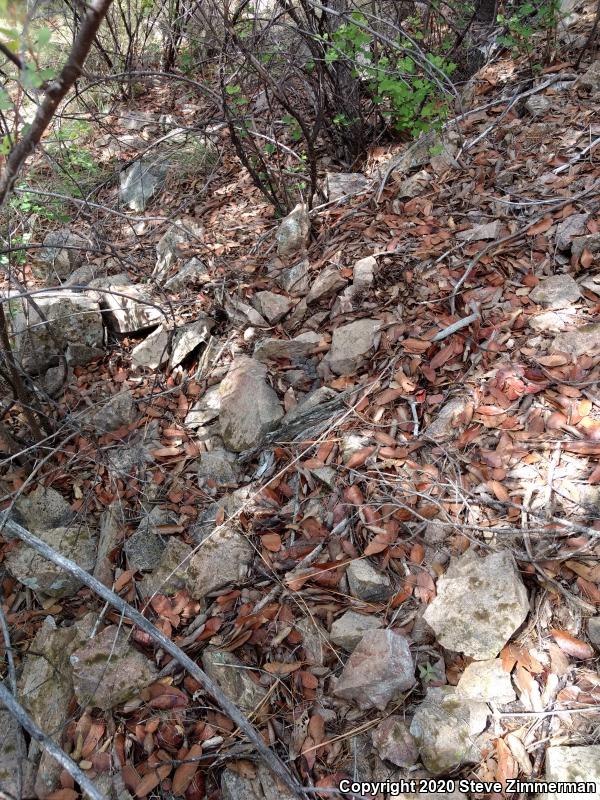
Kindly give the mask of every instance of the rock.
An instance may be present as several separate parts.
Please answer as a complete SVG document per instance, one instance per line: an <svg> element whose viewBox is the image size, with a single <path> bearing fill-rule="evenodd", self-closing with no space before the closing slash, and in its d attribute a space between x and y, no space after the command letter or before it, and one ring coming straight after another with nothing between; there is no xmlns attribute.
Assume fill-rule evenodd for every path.
<svg viewBox="0 0 600 800"><path fill-rule="evenodd" d="M154 113L137 110L133 110L125 113L119 118L120 123L128 130L138 131L147 130L153 131L158 129L159 121Z"/></svg>
<svg viewBox="0 0 600 800"><path fill-rule="evenodd" d="M121 390L114 395L97 409L92 410L84 415L85 422L96 430L97 433L102 434L123 427L131 425L137 419L137 407L131 390Z"/></svg>
<svg viewBox="0 0 600 800"><path fill-rule="evenodd" d="M596 58L586 72L577 79L577 86L588 90L592 92L600 91L600 63Z"/></svg>
<svg viewBox="0 0 600 800"><path fill-rule="evenodd" d="M596 254L600 253L600 233L581 236L576 236L571 241L571 251L573 256L579 261L584 250L588 250L591 254Z"/></svg>
<svg viewBox="0 0 600 800"><path fill-rule="evenodd" d="M353 611L346 611L343 615L334 621L331 627L330 638L331 642L338 645L347 651L352 651L360 641L365 631L381 628L383 624L381 619L373 616L360 614Z"/></svg>
<svg viewBox="0 0 600 800"><path fill-rule="evenodd" d="M375 273L377 269L377 262L376 258L372 256L368 256L355 262L353 269L353 286L354 292L361 292L365 291L371 287L373 283Z"/></svg>
<svg viewBox="0 0 600 800"><path fill-rule="evenodd" d="M4 563L8 572L24 585L36 592L53 597L64 597L75 593L83 585L76 577L45 559L25 544L21 543L7 555ZM74 561L83 569L88 572L92 571L96 562L97 550L96 539L87 527L74 524L70 527L60 527L38 531L37 536L60 554Z"/></svg>
<svg viewBox="0 0 600 800"><path fill-rule="evenodd" d="M394 162L393 174L396 179L405 175L415 168L424 166L431 162L433 153L445 146L437 133L432 131L422 135L408 147L408 149Z"/></svg>
<svg viewBox="0 0 600 800"><path fill-rule="evenodd" d="M131 646L129 630L112 625L105 628L92 639L88 640L71 654L70 661L72 666L75 695L82 706L90 705L105 710L113 708L131 699L158 677L158 671L150 660Z"/></svg>
<svg viewBox="0 0 600 800"><path fill-rule="evenodd" d="M221 394L219 390L219 386L215 385L207 389L199 400L194 405L187 415L185 421L185 425L191 427L198 427L202 426L218 417L221 406Z"/></svg>
<svg viewBox="0 0 600 800"><path fill-rule="evenodd" d="M150 571L155 569L160 565L163 554L165 548L165 544L161 537L155 533L148 525L141 525L132 536L126 540L123 548L127 558L127 567L136 571Z"/></svg>
<svg viewBox="0 0 600 800"><path fill-rule="evenodd" d="M176 220L169 228L156 245L157 260L151 276L159 283L163 283L167 277L171 268L183 254L187 252L194 245L198 246L203 240L204 228L193 220Z"/></svg>
<svg viewBox="0 0 600 800"><path fill-rule="evenodd" d="M243 356L238 356L234 360L226 377L220 385L221 401L219 420L221 435L227 447L235 452L241 452L259 445L265 434L274 429L283 416L283 411L276 394L266 381L267 369L256 360Z"/></svg>
<svg viewBox="0 0 600 800"><path fill-rule="evenodd" d="M245 326L249 323L258 327L267 327L267 322L254 308L243 301L239 297L225 295L225 310L230 321L237 326Z"/></svg>
<svg viewBox="0 0 600 800"><path fill-rule="evenodd" d="M491 240L499 238L502 226L500 221L496 220L485 224L477 225L471 229L460 231L456 234L455 238L462 241L472 241Z"/></svg>
<svg viewBox="0 0 600 800"><path fill-rule="evenodd" d="M529 299L534 302L545 307L555 309L570 305L580 299L581 295L579 287L572 276L564 274L558 274L543 279L529 294Z"/></svg>
<svg viewBox="0 0 600 800"><path fill-rule="evenodd" d="M467 408L469 401L468 397L455 397L450 400L437 412L437 416L427 427L424 433L428 438L437 442L442 442L452 438L456 438L461 432L463 425L461 424L463 415Z"/></svg>
<svg viewBox="0 0 600 800"><path fill-rule="evenodd" d="M423 619L434 631L440 644L446 648L480 660L495 658L514 632L521 626L529 611L527 592L519 573L513 555L506 549L480 559L471 548L464 555L452 562L446 573L437 580L437 597L427 607Z"/></svg>
<svg viewBox="0 0 600 800"><path fill-rule="evenodd" d="M112 588L114 567L109 555L119 545L123 523L123 516L119 501L113 503L100 515L99 528L98 549L96 563L92 574L107 587Z"/></svg>
<svg viewBox="0 0 600 800"><path fill-rule="evenodd" d="M334 329L333 334L331 348L325 359L331 371L339 375L351 375L361 366L366 358L376 349L379 331L382 324L377 320L369 319L362 319Z"/></svg>
<svg viewBox="0 0 600 800"><path fill-rule="evenodd" d="M131 356L131 362L134 367L155 370L168 361L169 357L169 351L170 333L161 325L141 342L132 349Z"/></svg>
<svg viewBox="0 0 600 800"><path fill-rule="evenodd" d="M161 311L146 293L139 287L135 285L122 285L106 284L107 292L98 293L100 305L104 312L108 326L119 334L136 333L157 325L163 320L164 316Z"/></svg>
<svg viewBox="0 0 600 800"><path fill-rule="evenodd" d="M555 337L551 347L551 351L558 351L572 354L577 357L586 354L591 354L600 349L600 324L596 323L592 323L581 327L571 332L561 334Z"/></svg>
<svg viewBox="0 0 600 800"><path fill-rule="evenodd" d="M249 770L245 770L245 774L240 774L231 769L226 768L221 775L221 794L222 800L265 800L257 779L253 778L248 775Z"/></svg>
<svg viewBox="0 0 600 800"><path fill-rule="evenodd" d="M591 643L597 651L600 651L600 616L596 616L589 619L587 629L589 639Z"/></svg>
<svg viewBox="0 0 600 800"><path fill-rule="evenodd" d="M549 99L542 95L533 95L525 102L525 108L533 118L542 117L551 109L553 104Z"/></svg>
<svg viewBox="0 0 600 800"><path fill-rule="evenodd" d="M32 769L26 757L27 750L21 727L8 711L2 709L0 704L0 728L2 735L0 739L0 795L7 799L24 797L28 796L21 791L25 776L25 771Z"/></svg>
<svg viewBox="0 0 600 800"><path fill-rule="evenodd" d="M421 170L400 183L396 197L399 198L413 198L421 194L431 182L433 176L426 170Z"/></svg>
<svg viewBox="0 0 600 800"><path fill-rule="evenodd" d="M323 666L325 655L331 652L331 648L328 644L328 637L326 631L312 618L306 617L297 621L294 626L301 635L306 662L311 665Z"/></svg>
<svg viewBox="0 0 600 800"><path fill-rule="evenodd" d="M250 671L230 652L222 651L209 646L202 655L202 665L208 676L218 684L227 697L245 712L255 711L265 697L267 690L253 681L250 675Z"/></svg>
<svg viewBox="0 0 600 800"><path fill-rule="evenodd" d="M399 694L411 688L415 684L414 671L414 664L407 640L402 636L389 630L372 630L364 633L363 637L350 656L334 689L335 696L354 702L363 710L375 707L383 711L389 702Z"/></svg>
<svg viewBox="0 0 600 800"><path fill-rule="evenodd" d="M260 291L255 294L252 299L252 305L269 323L275 324L281 320L290 311L292 304L285 296L268 291Z"/></svg>
<svg viewBox="0 0 600 800"><path fill-rule="evenodd" d="M581 791L574 793L570 791L540 793L538 796L539 800L566 800L575 796L579 800L598 800L600 796L600 745L590 745L586 746L550 746L546 749L545 760L545 781L552 782L581 783ZM591 791L585 791L584 782L595 788Z"/></svg>
<svg viewBox="0 0 600 800"><path fill-rule="evenodd" d="M342 276L337 268L331 267L322 271L313 282L305 301L309 303L324 299L336 293L347 284L347 279Z"/></svg>
<svg viewBox="0 0 600 800"><path fill-rule="evenodd" d="M162 187L169 167L163 159L141 159L136 161L120 174L120 201L131 210L138 212L144 211L147 205L157 191Z"/></svg>
<svg viewBox="0 0 600 800"><path fill-rule="evenodd" d="M39 257L32 260L32 270L35 276L47 282L61 282L69 278L76 269L81 266L87 251L94 246L91 240L71 231L67 227L57 231L49 232L43 240L43 247L39 252Z"/></svg>
<svg viewBox="0 0 600 800"><path fill-rule="evenodd" d="M13 507L13 515L16 521L31 532L35 534L48 529L68 526L74 521L75 515L70 505L58 491L40 484L34 490L27 495L21 495L17 498ZM8 532L3 529L2 536L6 536Z"/></svg>
<svg viewBox="0 0 600 800"><path fill-rule="evenodd" d="M573 238L583 235L587 231L586 224L590 214L574 214L564 220L557 225L555 238L557 249L564 250L569 250Z"/></svg>
<svg viewBox="0 0 600 800"><path fill-rule="evenodd" d="M277 252L280 258L285 261L295 258L304 252L308 244L310 229L310 220L307 208L304 204L297 204L293 210L282 221L276 234Z"/></svg>
<svg viewBox="0 0 600 800"><path fill-rule="evenodd" d="M320 387L306 396L294 407L287 412L283 418L281 424L288 426L307 418L319 406L332 400L338 397L338 393L334 390L328 387Z"/></svg>
<svg viewBox="0 0 600 800"><path fill-rule="evenodd" d="M373 567L371 563L364 559L358 559L353 561L348 565L346 573L350 590L353 596L363 600L375 602L384 601L389 597L392 591L391 583L388 577L380 573Z"/></svg>
<svg viewBox="0 0 600 800"><path fill-rule="evenodd" d="M206 283L210 280L210 274L206 265L195 256L184 263L181 268L164 282L164 288L174 291L182 291L189 288Z"/></svg>
<svg viewBox="0 0 600 800"><path fill-rule="evenodd" d="M554 311L550 311L530 316L528 321L529 327L538 332L560 332L570 325L575 319L575 309L571 308Z"/></svg>
<svg viewBox="0 0 600 800"><path fill-rule="evenodd" d="M408 768L414 765L419 757L417 745L404 720L400 716L391 715L382 721L372 732L372 739L373 745L381 758L390 761L397 766Z"/></svg>
<svg viewBox="0 0 600 800"><path fill-rule="evenodd" d="M193 555L193 547L174 537L170 537L162 553L160 562L151 574L145 576L138 585L142 597L148 597L155 593L167 595L173 595L178 591L187 587L188 572Z"/></svg>
<svg viewBox="0 0 600 800"><path fill-rule="evenodd" d="M309 288L309 277L310 264L308 259L304 258L292 266L281 271L276 280L277 285L286 292L293 295L302 295L306 294Z"/></svg>
<svg viewBox="0 0 600 800"><path fill-rule="evenodd" d="M283 339L271 338L262 340L257 343L253 354L253 358L261 362L270 360L283 359L293 361L307 357L322 341L319 334L310 331L299 335L292 339Z"/></svg>
<svg viewBox="0 0 600 800"><path fill-rule="evenodd" d="M237 460L234 454L224 449L216 449L208 452L201 453L198 460L198 464L197 473L199 478L211 479L219 485L235 484L238 482L240 470L237 465Z"/></svg>
<svg viewBox="0 0 600 800"><path fill-rule="evenodd" d="M435 775L447 772L463 764L479 762L482 755L476 738L486 727L489 710L486 704L458 697L454 689L448 686L428 689L426 696L415 712L410 728L410 732L416 740L422 762L426 768Z"/></svg>
<svg viewBox="0 0 600 800"><path fill-rule="evenodd" d="M489 703L493 702L501 704L513 702L517 697L512 685L510 674L504 670L500 659L491 659L489 660L473 662L466 667L456 687L457 696Z"/></svg>
<svg viewBox="0 0 600 800"><path fill-rule="evenodd" d="M325 191L328 201L338 200L344 196L358 194L365 192L372 186L372 181L361 173L343 173L327 172L325 180Z"/></svg>
<svg viewBox="0 0 600 800"><path fill-rule="evenodd" d="M14 355L26 370L35 373L44 372L50 367L59 363L60 354L65 352L69 345L84 345L86 350L82 351L93 357L103 353L103 329L99 306L93 299L82 294L70 291L54 292L48 291L35 295L35 302L47 321L47 325L32 307L26 307L26 300L16 300L8 302L8 318Z"/></svg>

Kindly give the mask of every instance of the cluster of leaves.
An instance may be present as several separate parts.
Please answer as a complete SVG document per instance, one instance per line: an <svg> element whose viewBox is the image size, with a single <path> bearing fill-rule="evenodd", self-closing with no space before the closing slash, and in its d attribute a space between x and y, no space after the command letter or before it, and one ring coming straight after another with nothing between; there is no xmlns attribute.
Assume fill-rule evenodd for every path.
<svg viewBox="0 0 600 800"><path fill-rule="evenodd" d="M540 2L528 2L517 4L506 13L498 15L497 22L505 26L505 33L498 38L499 43L503 44L511 50L516 57L525 56L533 73L542 70L543 63L535 61L536 43L536 36L543 36L545 40L545 49L543 62L548 60L551 52L561 11L559 0L540 0Z"/></svg>

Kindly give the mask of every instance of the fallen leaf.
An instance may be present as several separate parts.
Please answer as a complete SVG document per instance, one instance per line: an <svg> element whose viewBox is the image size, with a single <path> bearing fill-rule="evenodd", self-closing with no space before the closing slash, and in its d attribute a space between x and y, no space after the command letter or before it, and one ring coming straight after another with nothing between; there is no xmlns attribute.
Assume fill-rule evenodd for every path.
<svg viewBox="0 0 600 800"><path fill-rule="evenodd" d="M594 657L594 649L587 643L575 637L568 632L553 628L550 632L557 644L564 652L573 657L578 659L585 660Z"/></svg>

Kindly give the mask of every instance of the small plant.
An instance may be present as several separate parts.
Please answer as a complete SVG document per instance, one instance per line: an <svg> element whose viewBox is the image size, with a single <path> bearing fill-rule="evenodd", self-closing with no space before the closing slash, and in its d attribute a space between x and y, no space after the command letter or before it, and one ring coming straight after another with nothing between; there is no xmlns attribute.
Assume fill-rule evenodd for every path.
<svg viewBox="0 0 600 800"><path fill-rule="evenodd" d="M559 0L542 0L538 3L527 2L514 8L511 13L497 16L498 23L505 26L506 33L497 40L510 49L514 56L523 56L527 59L532 73L538 73L542 67L542 63L534 64L536 37L545 36L543 63L546 63L550 60L555 43L557 26L560 18L560 5Z"/></svg>

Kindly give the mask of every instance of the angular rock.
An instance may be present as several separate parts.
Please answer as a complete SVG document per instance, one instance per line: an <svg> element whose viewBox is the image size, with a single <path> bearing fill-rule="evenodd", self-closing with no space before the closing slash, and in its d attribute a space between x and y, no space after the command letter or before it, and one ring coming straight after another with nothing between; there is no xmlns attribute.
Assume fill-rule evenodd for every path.
<svg viewBox="0 0 600 800"><path fill-rule="evenodd" d="M306 298L306 302L309 303L324 299L336 293L347 284L347 279L340 274L339 270L334 267L331 267L321 271L312 284L309 292Z"/></svg>
<svg viewBox="0 0 600 800"><path fill-rule="evenodd" d="M382 759L389 761L397 766L407 768L413 766L419 758L419 752L414 738L410 732L409 728L405 721L399 716L391 715L382 721L372 732L372 739L373 745Z"/></svg>
<svg viewBox="0 0 600 800"><path fill-rule="evenodd" d="M66 228L57 231L49 232L44 238L43 247L39 252L39 258L32 261L32 270L35 276L45 281L60 282L70 277L73 272L82 264L87 251L94 245L90 240Z"/></svg>
<svg viewBox="0 0 600 800"><path fill-rule="evenodd" d="M533 95L525 102L525 107L532 117L543 117L552 107L552 103L549 99L542 95Z"/></svg>
<svg viewBox="0 0 600 800"><path fill-rule="evenodd" d="M20 726L10 713L0 707L0 729L3 733L0 737L0 796L7 798L19 798L27 796L22 791L22 787L27 777L26 772L30 772L32 766L27 759L27 749L24 737Z"/></svg>
<svg viewBox="0 0 600 800"><path fill-rule="evenodd" d="M252 299L252 305L269 323L275 324L281 320L290 310L293 304L287 298L282 295L267 291L260 291L255 294Z"/></svg>
<svg viewBox="0 0 600 800"><path fill-rule="evenodd" d="M139 159L120 174L120 201L131 210L138 212L144 211L147 205L163 184L168 170L167 164L162 160Z"/></svg>
<svg viewBox="0 0 600 800"><path fill-rule="evenodd" d="M53 597L63 597L75 593L82 585L81 581L64 570L48 561L27 545L21 543L9 552L4 563L8 572L24 585L36 592ZM91 572L96 562L97 550L97 542L95 537L87 527L74 524L70 527L61 527L37 531L37 536L59 553L72 560L87 572Z"/></svg>
<svg viewBox="0 0 600 800"><path fill-rule="evenodd" d="M438 640L445 648L459 652L479 660L495 658L512 635L523 623L529 611L527 592L517 568L514 558L508 549L479 558L471 548L462 556L451 563L446 573L438 579L436 597L425 610L424 619L434 631Z"/></svg>
<svg viewBox="0 0 600 800"><path fill-rule="evenodd" d="M600 253L600 233L578 236L572 239L571 244L571 251L573 256L579 261L584 250L588 250L591 254L596 254Z"/></svg>
<svg viewBox="0 0 600 800"><path fill-rule="evenodd" d="M100 434L115 430L122 427L130 425L134 422L137 417L137 407L131 390L121 390L100 406L99 408L85 414L84 418L86 423L91 426Z"/></svg>
<svg viewBox="0 0 600 800"><path fill-rule="evenodd" d="M577 86L589 90L587 91L595 92L600 91L600 62L596 59L584 74L577 79Z"/></svg>
<svg viewBox="0 0 600 800"><path fill-rule="evenodd" d="M321 336L313 332L309 331L299 335L292 339L283 339L271 338L262 340L257 343L253 354L253 358L261 362L278 359L287 359L292 361L304 358L310 354L321 342Z"/></svg>
<svg viewBox="0 0 600 800"><path fill-rule="evenodd" d="M309 276L310 264L307 258L303 258L292 266L281 271L276 280L277 285L286 292L293 295L305 295L309 288Z"/></svg>
<svg viewBox="0 0 600 800"><path fill-rule="evenodd" d="M164 288L174 291L182 291L189 288L207 283L210 279L210 274L206 265L195 256L184 263L181 268L164 282Z"/></svg>
<svg viewBox="0 0 600 800"><path fill-rule="evenodd" d="M396 197L399 198L413 198L421 194L432 180L432 175L426 170L421 170L400 183Z"/></svg>
<svg viewBox="0 0 600 800"><path fill-rule="evenodd" d="M364 633L363 637L350 656L334 689L334 695L357 704L363 710L375 707L382 711L393 698L412 687L415 683L414 672L414 664L407 640L402 636L389 630L372 630Z"/></svg>
<svg viewBox="0 0 600 800"><path fill-rule="evenodd" d="M383 624L382 620L375 616L359 614L350 610L345 612L342 616L336 619L332 624L329 638L333 643L338 645L347 651L352 651L357 645L366 631L381 628Z"/></svg>
<svg viewBox="0 0 600 800"><path fill-rule="evenodd" d="M276 394L266 381L267 369L256 360L243 356L238 356L234 360L226 377L220 385L221 401L219 420L221 435L226 446L235 452L240 452L257 446L268 432L274 429L284 414Z"/></svg>
<svg viewBox="0 0 600 800"><path fill-rule="evenodd" d="M456 695L462 697L488 703L492 702L502 704L513 702L516 698L516 694L512 685L510 674L503 669L501 658L482 661L476 661L466 667L456 687Z"/></svg>
<svg viewBox="0 0 600 800"><path fill-rule="evenodd" d="M586 354L592 354L596 352L600 349L600 324L596 323L592 323L581 327L571 332L561 334L555 337L551 347L551 351L557 351L569 353L575 356L580 356Z"/></svg>
<svg viewBox="0 0 600 800"><path fill-rule="evenodd" d="M79 702L84 706L89 705L107 710L119 705L134 697L157 678L158 671L152 662L131 645L128 629L112 625L107 627L93 638L88 640L71 654L70 659L73 672L74 691Z"/></svg>
<svg viewBox="0 0 600 800"><path fill-rule="evenodd" d="M47 321L43 320L34 309L21 300L10 301L8 305L8 313L11 342L15 356L27 371L36 372L44 372L50 367L58 364L60 353L64 353L69 345L86 346L85 352L93 357L102 353L103 337L102 321L98 305L92 298L70 291L53 292L49 291L35 295L36 304Z"/></svg>
<svg viewBox="0 0 600 800"><path fill-rule="evenodd" d="M232 653L209 647L204 652L202 656L202 664L205 671L213 681L219 684L225 695L245 712L255 711L265 697L267 690L253 681L250 676L250 672Z"/></svg>
<svg viewBox="0 0 600 800"><path fill-rule="evenodd" d="M600 745L588 745L586 746L551 746L547 748L545 756L545 780L551 782L582 783L582 790L576 793L568 792L549 792L538 794L539 800L564 800L575 797L579 800L598 800L600 796ZM584 782L595 786L595 791L587 792L583 787Z"/></svg>
<svg viewBox="0 0 600 800"><path fill-rule="evenodd" d="M424 433L430 439L437 441L445 441L452 438L456 438L460 434L462 427L460 424L462 416L467 408L469 401L468 397L455 397L450 400L437 412L437 416L427 427Z"/></svg>
<svg viewBox="0 0 600 800"><path fill-rule="evenodd" d="M223 449L217 449L207 452L201 453L198 460L198 466L197 473L199 478L213 479L218 485L237 484L240 472L235 455L228 451Z"/></svg>
<svg viewBox="0 0 600 800"><path fill-rule="evenodd" d="M254 308L243 301L239 297L225 295L225 310L230 320L234 325L243 326L249 324L259 327L267 327L267 322Z"/></svg>
<svg viewBox="0 0 600 800"><path fill-rule="evenodd" d="M98 551L93 575L107 587L112 588L114 567L110 559L110 554L119 544L123 522L122 510L118 502L114 502L100 515L99 526Z"/></svg>
<svg viewBox="0 0 600 800"><path fill-rule="evenodd" d="M139 332L159 324L164 317L161 311L146 293L139 287L135 285L127 285L106 284L106 292L98 293L100 305L104 312L108 325L115 331L122 334Z"/></svg>
<svg viewBox="0 0 600 800"><path fill-rule="evenodd" d="M185 425L191 427L199 427L217 418L219 414L221 406L221 395L218 384L206 390L200 400L196 402L192 408L188 413L185 420Z"/></svg>
<svg viewBox="0 0 600 800"><path fill-rule="evenodd" d="M374 256L369 256L356 261L353 268L353 287L355 292L364 292L372 286L374 280L374 276L377 269L377 260Z"/></svg>
<svg viewBox="0 0 600 800"><path fill-rule="evenodd" d="M376 570L366 559L358 559L351 562L347 568L346 575L350 589L354 597L367 601L377 602L386 600L390 595L392 591L390 579Z"/></svg>
<svg viewBox="0 0 600 800"><path fill-rule="evenodd" d="M499 238L502 225L500 221L495 221L479 225L477 225L470 229L458 232L455 238L462 241L472 241L491 240Z"/></svg>
<svg viewBox="0 0 600 800"><path fill-rule="evenodd" d="M146 526L140 526L133 535L126 540L123 548L126 555L128 568L138 571L150 571L157 568L160 565L165 547L164 540Z"/></svg>
<svg viewBox="0 0 600 800"><path fill-rule="evenodd" d="M580 299L581 295L579 287L571 275L560 274L545 278L529 293L529 299L534 302L545 307L555 309L570 305Z"/></svg>
<svg viewBox="0 0 600 800"><path fill-rule="evenodd" d="M458 697L452 687L429 688L425 698L415 712L410 728L410 732L416 740L422 762L427 769L435 775L447 772L463 764L480 762L481 751L476 738L486 727L489 710L486 704Z"/></svg>
<svg viewBox="0 0 600 800"><path fill-rule="evenodd" d="M297 204L293 210L282 221L276 234L277 250L279 257L286 261L294 258L303 253L307 247L310 230L310 220L307 208L304 204Z"/></svg>
<svg viewBox="0 0 600 800"><path fill-rule="evenodd" d="M157 260L151 276L159 283L163 283L167 277L171 268L193 244L197 246L203 241L204 228L193 220L177 220L170 227L156 245Z"/></svg>
<svg viewBox="0 0 600 800"><path fill-rule="evenodd" d="M163 364L167 362L169 358L169 351L170 333L161 325L134 348L131 353L131 362L134 367L150 369L155 370Z"/></svg>
<svg viewBox="0 0 600 800"><path fill-rule="evenodd" d="M325 190L328 201L337 200L345 196L359 194L367 191L372 185L372 181L361 173L345 173L327 172L325 180Z"/></svg>
<svg viewBox="0 0 600 800"><path fill-rule="evenodd" d="M600 616L596 616L589 619L587 628L588 636L589 640L596 650L600 652Z"/></svg>
<svg viewBox="0 0 600 800"><path fill-rule="evenodd" d="M575 309L571 308L567 308L556 311L549 311L533 315L528 320L529 327L536 331L543 332L558 332L562 331L570 325L575 319Z"/></svg>
<svg viewBox="0 0 600 800"><path fill-rule="evenodd" d="M289 426L309 417L312 413L316 409L323 404L328 403L338 397L338 393L334 390L328 387L320 387L303 398L298 404L285 414L281 424Z"/></svg>
<svg viewBox="0 0 600 800"><path fill-rule="evenodd" d="M557 225L556 232L556 246L561 250L568 250L574 237L580 236L587 232L586 224L589 214L574 214L564 220Z"/></svg>
<svg viewBox="0 0 600 800"><path fill-rule="evenodd" d="M13 507L13 515L16 521L33 533L37 534L42 531L52 528L58 528L67 526L73 522L75 515L70 505L58 491L40 484L34 490L27 495L19 495ZM4 530L1 534L5 537L8 531Z"/></svg>
<svg viewBox="0 0 600 800"><path fill-rule="evenodd" d="M334 329L333 334L331 348L325 359L331 371L339 375L349 375L355 372L375 349L381 324L378 320L362 319Z"/></svg>

